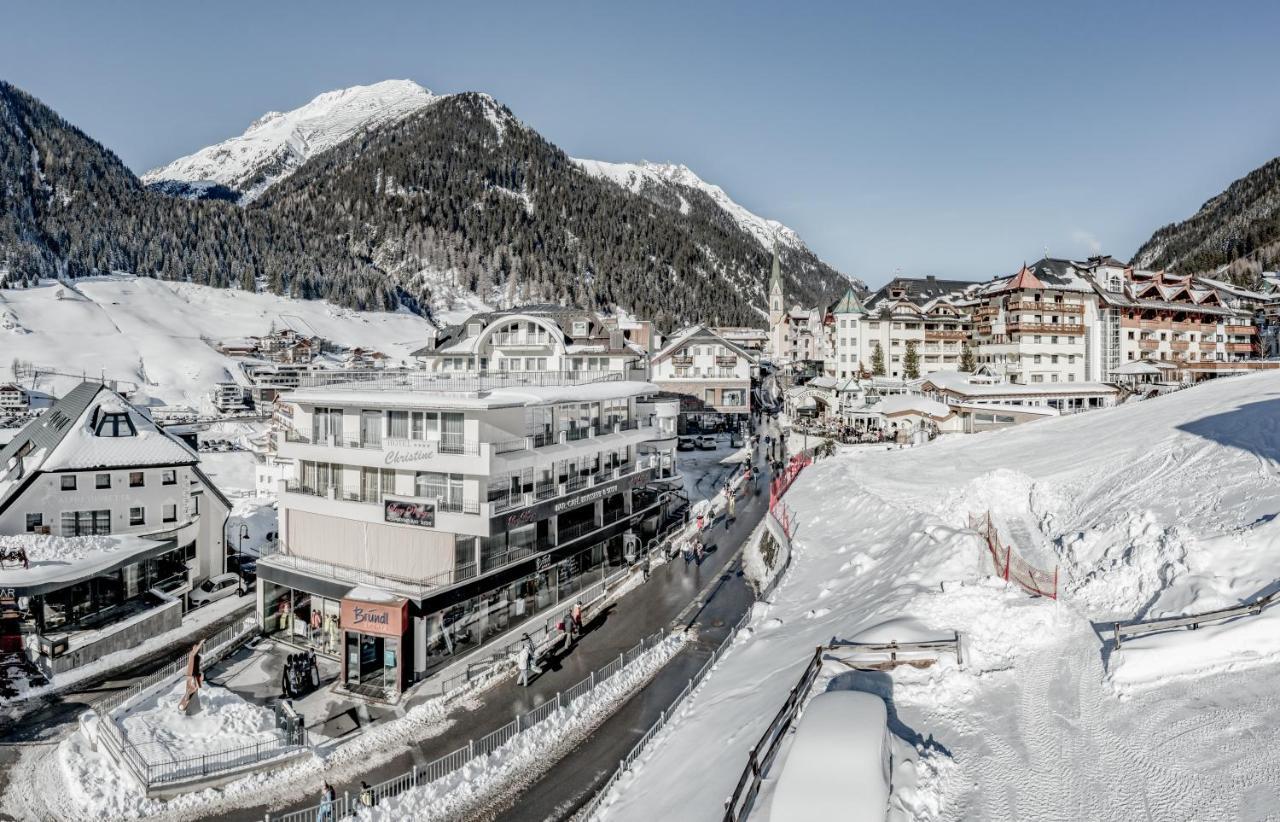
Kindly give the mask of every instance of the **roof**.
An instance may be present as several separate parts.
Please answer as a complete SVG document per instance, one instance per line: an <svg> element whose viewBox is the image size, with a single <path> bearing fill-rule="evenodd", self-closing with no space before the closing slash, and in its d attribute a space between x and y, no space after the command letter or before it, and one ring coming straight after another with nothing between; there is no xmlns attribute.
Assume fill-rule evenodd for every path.
<svg viewBox="0 0 1280 822"><path fill-rule="evenodd" d="M975 281L953 280L943 280L931 275L921 278L896 277L865 300L864 304L867 312L876 313L902 300L906 300L918 306L943 297L952 298L959 298L968 290L981 284ZM893 295L899 292L903 296L897 297Z"/></svg>
<svg viewBox="0 0 1280 822"><path fill-rule="evenodd" d="M783 293L783 285L780 268L780 263L777 240L775 240L773 247L772 262L770 282L770 293L772 294L775 290L779 293Z"/></svg>
<svg viewBox="0 0 1280 822"><path fill-rule="evenodd" d="M668 358L685 345L699 339L722 345L749 361L755 360L753 354L733 341L726 338L716 331L703 325L693 325L675 332L662 348L653 354L650 363L655 364Z"/></svg>
<svg viewBox="0 0 1280 822"><path fill-rule="evenodd" d="M21 433L0 451L0 511L4 510L35 475L45 472L133 466L195 464L199 457L177 438L164 431L149 417L103 384L85 381L53 404L44 414L24 427ZM110 413L127 413L137 436L121 437L100 437L94 435L91 426L98 410ZM23 453L21 477L10 463Z"/></svg>
<svg viewBox="0 0 1280 822"><path fill-rule="evenodd" d="M938 389L952 392L959 395L973 397L1035 395L1048 394L1080 394L1117 393L1116 387L1104 383L1092 382L1069 382L1028 384L1004 382L974 382L969 379L970 375L960 372L939 371L929 375L921 380L921 385L931 384Z"/></svg>
<svg viewBox="0 0 1280 822"><path fill-rule="evenodd" d="M1036 277L1024 263L1020 271L1002 286L1000 290L1038 289L1042 290L1046 288L1045 284Z"/></svg>
<svg viewBox="0 0 1280 822"><path fill-rule="evenodd" d="M901 394L885 396L875 407L880 413L886 416L892 416L901 414L916 413L936 419L944 419L950 416L952 412L951 408L943 403L919 395Z"/></svg>
<svg viewBox="0 0 1280 822"><path fill-rule="evenodd" d="M434 338L434 343L411 352L411 356L432 356L468 339L468 327L474 323L480 322L482 329L503 318L525 315L548 320L556 324L564 335L566 344L573 342L585 342L590 339L608 339L610 329L599 316L588 310L554 304L531 304L469 315L463 322L441 328ZM570 332L574 320L588 322L587 334L576 339Z"/></svg>
<svg viewBox="0 0 1280 822"><path fill-rule="evenodd" d="M994 293L1007 290L1024 289L1055 290L1088 292L1093 290L1092 279L1086 276L1086 265L1071 260L1045 257L1028 266L1024 263L1018 272L1003 281L997 280L988 293Z"/></svg>
<svg viewBox="0 0 1280 822"><path fill-rule="evenodd" d="M840 300L835 303L831 310L832 314L866 314L866 310L854 289L850 286Z"/></svg>

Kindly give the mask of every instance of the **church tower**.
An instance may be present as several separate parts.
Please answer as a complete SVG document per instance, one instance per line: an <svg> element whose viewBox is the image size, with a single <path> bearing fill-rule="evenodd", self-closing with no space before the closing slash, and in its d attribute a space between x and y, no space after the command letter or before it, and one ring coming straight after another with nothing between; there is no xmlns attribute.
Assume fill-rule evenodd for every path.
<svg viewBox="0 0 1280 822"><path fill-rule="evenodd" d="M778 250L776 240L773 248L772 271L768 295L769 305L769 324L771 328L777 326L783 319L786 313L785 303Z"/></svg>

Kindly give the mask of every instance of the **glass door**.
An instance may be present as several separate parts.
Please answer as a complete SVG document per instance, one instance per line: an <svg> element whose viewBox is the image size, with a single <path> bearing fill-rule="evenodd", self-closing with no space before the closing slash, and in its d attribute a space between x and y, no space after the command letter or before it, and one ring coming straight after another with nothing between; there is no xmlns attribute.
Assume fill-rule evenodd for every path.
<svg viewBox="0 0 1280 822"><path fill-rule="evenodd" d="M360 443L362 447L373 448L380 447L382 443L382 412L374 410L362 410L360 416Z"/></svg>

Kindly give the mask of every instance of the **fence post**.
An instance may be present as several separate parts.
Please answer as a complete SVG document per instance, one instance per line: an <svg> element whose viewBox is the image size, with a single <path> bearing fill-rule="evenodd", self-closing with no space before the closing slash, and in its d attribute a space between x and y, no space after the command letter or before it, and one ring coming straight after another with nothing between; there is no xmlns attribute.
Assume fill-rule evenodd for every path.
<svg viewBox="0 0 1280 822"><path fill-rule="evenodd" d="M590 687L593 691L595 687L595 671L593 670L590 674L590 683L591 683Z"/></svg>
<svg viewBox="0 0 1280 822"><path fill-rule="evenodd" d="M469 759L475 758L475 746L474 739L470 739L468 743L468 747Z"/></svg>
<svg viewBox="0 0 1280 822"><path fill-rule="evenodd" d="M418 767L416 763L412 767L412 777L411 775L412 783L411 781L412 786L416 788L418 784Z"/></svg>
<svg viewBox="0 0 1280 822"><path fill-rule="evenodd" d="M344 816L350 812L351 806L349 796L349 790L344 790L343 801L343 810Z"/></svg>
<svg viewBox="0 0 1280 822"><path fill-rule="evenodd" d="M518 712L515 717L516 732L519 733L521 729L521 716Z"/></svg>
<svg viewBox="0 0 1280 822"><path fill-rule="evenodd" d="M558 708L563 708L564 705L562 696L562 692L557 691L556 699Z"/></svg>

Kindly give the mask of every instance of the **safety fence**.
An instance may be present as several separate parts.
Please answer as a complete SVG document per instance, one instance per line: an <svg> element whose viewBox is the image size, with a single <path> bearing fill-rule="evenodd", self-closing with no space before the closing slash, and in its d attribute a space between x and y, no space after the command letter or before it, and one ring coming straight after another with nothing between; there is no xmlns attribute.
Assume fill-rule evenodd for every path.
<svg viewBox="0 0 1280 822"><path fill-rule="evenodd" d="M593 817L621 778L628 772L657 734L677 712L679 708L731 646L739 631L750 622L751 614L749 610L693 677L689 678L685 686L631 749L619 762L618 767L605 783L584 806L577 811L572 818L576 822L585 822Z"/></svg>
<svg viewBox="0 0 1280 822"><path fill-rule="evenodd" d="M1006 581L1016 584L1031 595L1057 599L1058 585L1058 567L1051 572L1040 569L1027 562L1010 546L1001 543L990 512L977 516L969 515L969 527L982 535L993 564L994 572Z"/></svg>
<svg viewBox="0 0 1280 822"><path fill-rule="evenodd" d="M560 692L537 707L525 713L517 715L513 721L434 760L372 786L366 794L371 801L377 804L413 788L422 787L445 778L464 767L469 767L477 760L483 760L516 738L519 734L532 728L587 695L663 640L665 632L659 631L643 639L632 648L609 662L572 687ZM346 790L329 802L322 802L308 808L276 814L266 813L263 822L314 822L318 819L336 820L355 815L364 804L358 794L354 797Z"/></svg>
<svg viewBox="0 0 1280 822"><path fill-rule="evenodd" d="M731 795L725 802L724 822L737 822L747 818L758 794L763 776L776 756L782 741L795 719L822 667L822 657L825 649L821 646L816 649L798 682L791 688L783 705L774 717L756 744L749 751L747 763Z"/></svg>
<svg viewBox="0 0 1280 822"><path fill-rule="evenodd" d="M1274 592L1249 603L1202 613L1122 624L1117 622L1113 624L1113 638L1117 649L1122 648L1123 642L1126 639L1183 627L1194 630L1206 624L1223 621L1243 616L1256 616L1273 603L1278 593Z"/></svg>
<svg viewBox="0 0 1280 822"><path fill-rule="evenodd" d="M770 511L772 511L778 502L790 487L803 469L813 462L812 458L806 451L794 456L784 468L772 481L770 487Z"/></svg>

